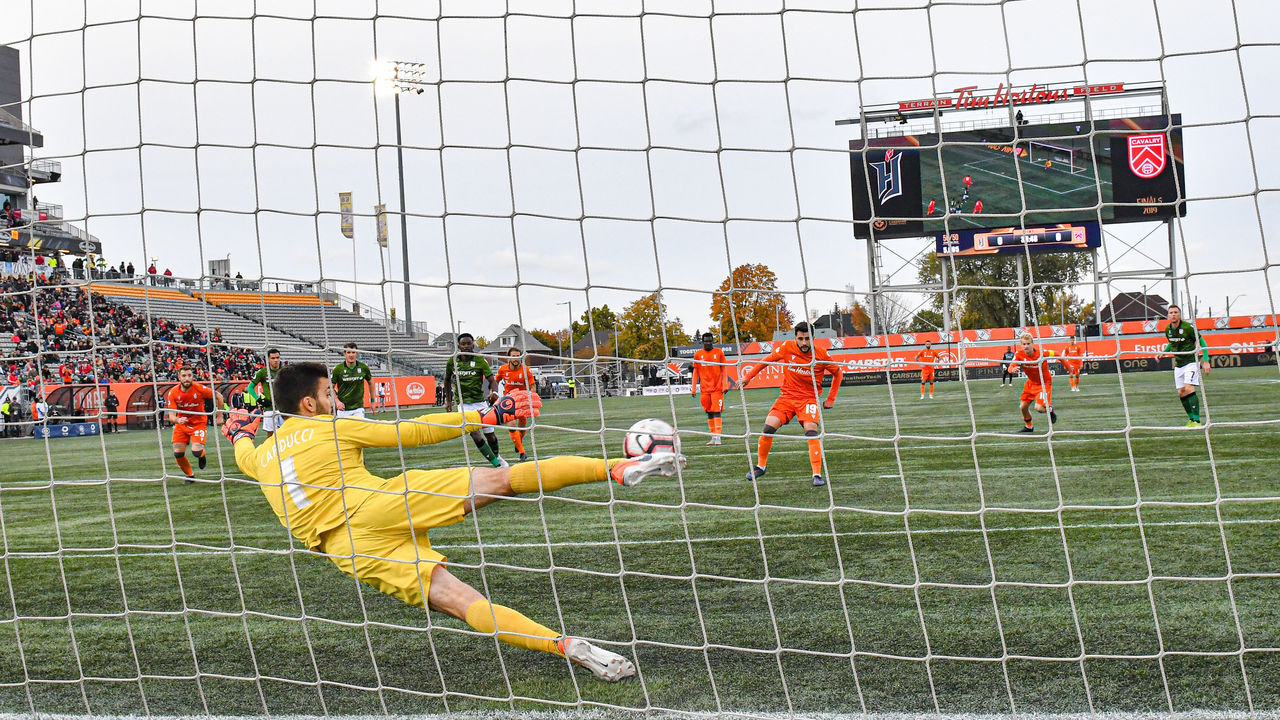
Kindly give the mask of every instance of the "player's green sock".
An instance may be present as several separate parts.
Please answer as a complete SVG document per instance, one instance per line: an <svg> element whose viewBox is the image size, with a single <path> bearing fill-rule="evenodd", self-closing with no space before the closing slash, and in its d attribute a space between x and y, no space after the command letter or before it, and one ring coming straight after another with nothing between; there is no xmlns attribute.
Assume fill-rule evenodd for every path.
<svg viewBox="0 0 1280 720"><path fill-rule="evenodd" d="M1189 419L1192 419L1191 415L1192 413L1190 406L1189 401L1187 397L1180 396L1179 399L1180 403L1182 406Z"/></svg>
<svg viewBox="0 0 1280 720"><path fill-rule="evenodd" d="M1198 397L1198 393L1193 392L1184 399L1187 401L1188 413L1190 419L1196 422L1201 422L1200 409L1200 402Z"/></svg>
<svg viewBox="0 0 1280 720"><path fill-rule="evenodd" d="M482 436L479 440L474 440L478 449L486 460L492 463L497 455L489 446L486 440Z"/></svg>

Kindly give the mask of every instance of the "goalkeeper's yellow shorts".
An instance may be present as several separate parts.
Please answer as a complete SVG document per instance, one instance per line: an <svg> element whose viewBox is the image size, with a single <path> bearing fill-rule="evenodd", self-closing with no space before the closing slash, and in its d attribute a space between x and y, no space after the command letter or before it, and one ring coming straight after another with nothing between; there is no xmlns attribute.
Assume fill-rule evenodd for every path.
<svg viewBox="0 0 1280 720"><path fill-rule="evenodd" d="M322 536L320 548L342 571L379 590L413 605L426 608L432 570L446 558L430 547L428 529L456 523L464 518L464 504L470 493L470 469L465 468L426 471L414 470L386 480L351 515L347 523L328 531Z"/></svg>

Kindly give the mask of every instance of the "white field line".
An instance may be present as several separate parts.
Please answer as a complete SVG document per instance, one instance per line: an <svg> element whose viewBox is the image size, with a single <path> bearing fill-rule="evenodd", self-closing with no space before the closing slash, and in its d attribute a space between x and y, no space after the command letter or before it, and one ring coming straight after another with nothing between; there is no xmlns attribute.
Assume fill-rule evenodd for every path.
<svg viewBox="0 0 1280 720"><path fill-rule="evenodd" d="M899 536L909 534L904 529L809 533L785 533L727 536L607 541L574 540L550 542L432 543L432 548L456 550L491 549L563 548L676 545L727 542L756 542L760 540L801 539L809 540L842 537ZM179 556L213 556L230 554L231 549L203 550L181 550L158 546L155 550L114 552L109 548L74 549L61 551L13 552L5 553L8 561L59 556L65 558ZM1061 528L1067 530L1137 529L1140 523L1064 523L994 528L986 528L985 533L991 535L1014 532L1055 532ZM1262 525L1280 523L1280 517L1255 519L1186 521L1150 521L1141 523L1142 528L1167 527L1208 527L1246 525ZM982 528L940 528L914 529L909 533L913 536L960 534L983 534ZM291 549L267 549L238 546L233 552L240 554L288 554Z"/></svg>

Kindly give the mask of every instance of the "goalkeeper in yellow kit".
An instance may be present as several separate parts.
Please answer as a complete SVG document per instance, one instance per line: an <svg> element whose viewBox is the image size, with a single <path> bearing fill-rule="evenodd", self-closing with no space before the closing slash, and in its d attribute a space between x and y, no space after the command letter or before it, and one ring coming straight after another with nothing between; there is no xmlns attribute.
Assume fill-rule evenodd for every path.
<svg viewBox="0 0 1280 720"><path fill-rule="evenodd" d="M323 553L344 572L405 602L448 614L511 645L563 656L605 680L616 681L635 676L635 666L625 657L552 630L507 607L494 604L447 570L444 557L430 546L428 530L461 521L467 513L507 496L553 490L576 484L612 480L629 487L652 475L673 476L685 458L671 453L612 461L582 457L555 457L507 468L483 467L409 471L386 480L370 473L363 465L364 448L426 445L454 439L480 428L538 416L541 401L536 394L516 391L480 412L428 414L404 422L386 423L332 417L334 402L328 369L314 362L284 366L273 383L275 409L288 417L270 439L255 448L253 441L259 417L241 415L228 421L222 431L232 441L239 469L258 482L280 521L309 548Z"/></svg>

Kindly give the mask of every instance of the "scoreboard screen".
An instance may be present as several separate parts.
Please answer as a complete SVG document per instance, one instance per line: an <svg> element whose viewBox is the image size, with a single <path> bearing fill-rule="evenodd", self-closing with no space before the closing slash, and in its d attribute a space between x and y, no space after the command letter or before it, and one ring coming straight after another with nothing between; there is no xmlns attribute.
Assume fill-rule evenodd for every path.
<svg viewBox="0 0 1280 720"><path fill-rule="evenodd" d="M936 251L939 256L984 256L1028 252L1069 252L1101 247L1101 230L1097 222L1079 222L1040 227L963 230L935 235Z"/></svg>
<svg viewBox="0 0 1280 720"><path fill-rule="evenodd" d="M1181 116L1173 114L1062 123L968 129L929 134L890 136L850 141L850 163L855 237L867 238L924 237L938 233L950 234L971 229L1014 227L1046 227L1090 221L1105 223L1162 220L1186 214L1186 178L1184 173Z"/></svg>

